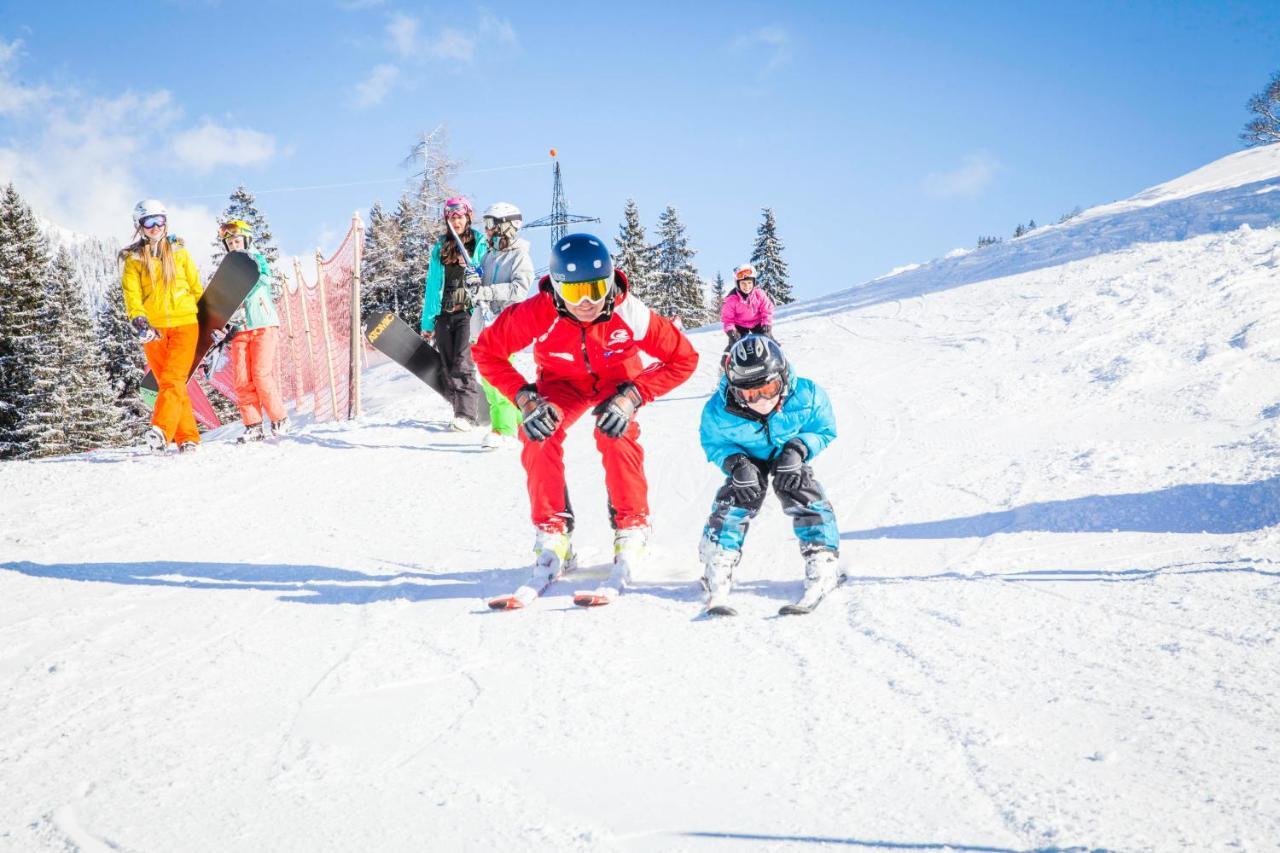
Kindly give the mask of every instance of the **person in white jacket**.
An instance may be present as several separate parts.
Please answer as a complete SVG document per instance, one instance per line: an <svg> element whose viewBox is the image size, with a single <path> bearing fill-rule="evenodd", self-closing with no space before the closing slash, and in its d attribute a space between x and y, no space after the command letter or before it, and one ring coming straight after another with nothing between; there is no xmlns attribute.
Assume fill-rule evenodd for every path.
<svg viewBox="0 0 1280 853"><path fill-rule="evenodd" d="M471 318L471 338L473 342L503 309L526 298L534 282L534 270L528 241L517 236L522 224L522 213L513 203L496 202L483 213L483 224L489 247L481 262L482 283L473 289L471 296L475 308ZM485 448L493 449L503 446L520 446L517 434L521 419L518 408L482 378L481 385L490 408L491 432L486 435L482 443Z"/></svg>

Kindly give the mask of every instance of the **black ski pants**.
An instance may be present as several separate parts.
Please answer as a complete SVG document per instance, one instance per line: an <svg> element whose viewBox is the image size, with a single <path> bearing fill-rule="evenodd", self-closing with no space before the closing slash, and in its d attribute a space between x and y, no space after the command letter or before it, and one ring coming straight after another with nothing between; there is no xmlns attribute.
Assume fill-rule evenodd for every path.
<svg viewBox="0 0 1280 853"><path fill-rule="evenodd" d="M444 364L444 381L455 416L465 417L478 423L478 403L480 392L476 370L471 354L470 327L470 313L464 310L450 313L440 313L435 320L435 344Z"/></svg>

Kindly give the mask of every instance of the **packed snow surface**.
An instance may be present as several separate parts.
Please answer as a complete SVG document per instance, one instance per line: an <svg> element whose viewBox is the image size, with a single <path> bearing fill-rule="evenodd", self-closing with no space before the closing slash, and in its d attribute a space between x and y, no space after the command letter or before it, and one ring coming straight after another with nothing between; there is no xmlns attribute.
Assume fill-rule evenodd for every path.
<svg viewBox="0 0 1280 853"><path fill-rule="evenodd" d="M813 465L840 518L847 581L810 617L775 616L800 591L801 557L773 497L751 531L735 594L738 618L700 619L696 540L721 475L701 457L697 417L716 380L717 328L692 332L703 363L689 383L641 411L653 509L653 555L629 592L608 608L575 609L569 596L604 575L611 548L599 462L585 422L572 433L567 460L584 567L523 612L489 612L484 599L515 588L532 556L523 474L515 450L480 451L481 434L450 433L444 403L393 364L366 372L366 414L354 424L308 424L277 445L235 447L236 426L213 433L197 456L159 459L125 449L0 467L0 849L17 851L728 850L1275 850L1280 836L1280 536L1280 346L1280 145L1232 156L1158 189L1006 243L935 262L782 311L776 329L798 372L818 380L832 396L841 436Z"/></svg>

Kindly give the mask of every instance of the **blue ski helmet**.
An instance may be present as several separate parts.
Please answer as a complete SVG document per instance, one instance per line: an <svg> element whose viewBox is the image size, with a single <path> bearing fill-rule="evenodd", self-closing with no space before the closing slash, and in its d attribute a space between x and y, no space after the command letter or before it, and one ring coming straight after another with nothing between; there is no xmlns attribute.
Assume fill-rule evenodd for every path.
<svg viewBox="0 0 1280 853"><path fill-rule="evenodd" d="M581 282L602 279L612 280L614 270L611 255L603 241L591 234L576 233L567 235L558 241L552 251L550 261L550 277L554 283Z"/></svg>

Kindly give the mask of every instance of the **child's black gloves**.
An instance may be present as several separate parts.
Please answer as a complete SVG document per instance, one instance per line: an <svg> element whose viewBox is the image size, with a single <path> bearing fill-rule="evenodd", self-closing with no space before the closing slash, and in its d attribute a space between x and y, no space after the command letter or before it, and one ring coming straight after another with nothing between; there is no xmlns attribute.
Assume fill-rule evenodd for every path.
<svg viewBox="0 0 1280 853"><path fill-rule="evenodd" d="M801 440L797 438L788 442L772 463L772 469L775 488L781 491L793 491L803 484L804 476L803 464L808 454L807 448Z"/></svg>
<svg viewBox="0 0 1280 853"><path fill-rule="evenodd" d="M735 500L739 505L748 505L756 503L762 495L758 469L745 454L734 454L726 459L724 466L732 478L730 486Z"/></svg>

